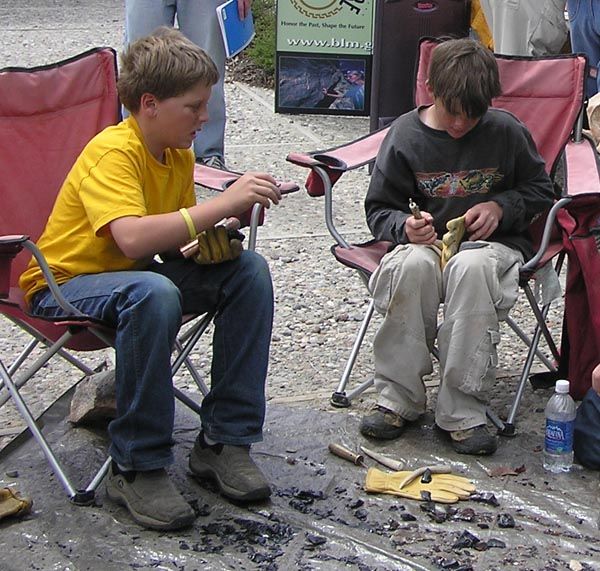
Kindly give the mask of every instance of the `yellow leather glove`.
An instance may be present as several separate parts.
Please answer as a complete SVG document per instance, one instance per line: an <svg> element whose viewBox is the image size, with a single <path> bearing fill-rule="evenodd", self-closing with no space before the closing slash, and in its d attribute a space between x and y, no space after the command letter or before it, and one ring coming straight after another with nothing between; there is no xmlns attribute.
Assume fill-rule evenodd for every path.
<svg viewBox="0 0 600 571"><path fill-rule="evenodd" d="M442 236L442 250L440 263L443 271L445 266L453 255L457 252L465 233L465 217L461 216L447 222L446 227L448 231Z"/></svg>
<svg viewBox="0 0 600 571"><path fill-rule="evenodd" d="M236 259L241 253L243 249L241 240L244 236L236 230L229 230L223 225L217 225L202 232L197 236L198 250L193 259L199 264L216 264Z"/></svg>
<svg viewBox="0 0 600 571"><path fill-rule="evenodd" d="M423 496L421 492L428 492L432 501L442 503L455 503L461 500L468 499L470 495L476 491L475 485L466 478L448 473L442 474L432 473L430 483L423 483L422 478L418 477L400 489L400 484L413 472L409 471L391 472L384 472L376 468L370 468L367 474L365 488L367 492L387 493L410 499L421 500L427 499L427 495Z"/></svg>
<svg viewBox="0 0 600 571"><path fill-rule="evenodd" d="M31 499L21 497L19 493L8 487L0 488L0 519L10 516L19 516L24 515L30 511L33 503Z"/></svg>

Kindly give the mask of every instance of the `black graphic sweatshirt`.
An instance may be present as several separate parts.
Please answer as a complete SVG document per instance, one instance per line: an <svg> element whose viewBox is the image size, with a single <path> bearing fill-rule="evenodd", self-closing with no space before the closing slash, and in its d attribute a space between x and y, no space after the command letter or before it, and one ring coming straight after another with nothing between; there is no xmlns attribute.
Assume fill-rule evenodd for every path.
<svg viewBox="0 0 600 571"><path fill-rule="evenodd" d="M408 203L411 197L422 210L430 213L434 219L434 226L440 239L446 231L446 222L463 214L475 204L492 200L502 206L503 214L499 227L487 240L501 243L521 251L527 260L534 253L528 228L534 216L550 207L554 198L553 184L545 171L545 166L526 127L509 112L490 108L473 129L459 139L454 139L444 131L435 130L425 125L419 118L417 109L397 118L383 142L376 161L365 202L365 207L368 226L376 239L402 243L408 242L404 227L405 221L410 215Z"/></svg>

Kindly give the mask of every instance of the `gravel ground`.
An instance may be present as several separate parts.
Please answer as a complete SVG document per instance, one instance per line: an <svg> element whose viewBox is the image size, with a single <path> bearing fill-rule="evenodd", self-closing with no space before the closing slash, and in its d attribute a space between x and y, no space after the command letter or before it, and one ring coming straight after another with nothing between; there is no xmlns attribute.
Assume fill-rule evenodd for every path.
<svg viewBox="0 0 600 571"><path fill-rule="evenodd" d="M550 478L542 472L543 406L550 392L526 389L520 411L519 433L515 439L502 439L497 455L487 459L457 457L435 432L431 411L401 440L377 448L394 457L427 464L450 462L456 470L475 479L479 490L492 490L501 501L499 509L472 503L468 509L477 519L434 525L416 502L406 506L417 522L401 523L396 532L391 526L400 509L395 498L364 495L360 470L328 454L325 441L359 444L358 417L375 399L372 389L362 394L348 411L333 411L327 401L337 385L369 298L356 273L338 264L328 251L332 243L324 223L322 199L309 198L303 189L269 211L256 248L269 261L276 290L276 312L267 391L269 402L265 442L254 449L277 491L271 504L247 511L224 501L211 489L192 482L185 472L186 457L197 432L196 420L178 423L175 433L178 461L174 466L176 483L202 512L195 527L186 534L154 534L132 524L125 510L107 501L102 509L80 510L57 493L55 479L30 441L7 456L20 473L17 482L35 495L35 513L18 524L2 526L3 541L12 555L0 565L1 569L72 569L177 568L278 569L277 563L269 567L264 561L279 561L280 569L377 569L432 568L457 568L459 561L472 561L474 569L597 569L598 474L579 469L564 478ZM227 78L228 120L226 139L228 167L235 170L267 170L279 178L303 183L307 172L284 161L289 152L328 148L368 133L368 119L309 115L275 115L273 91L251 82L238 82L234 73ZM52 63L102 44L120 48L123 36L122 0L15 0L0 5L0 68L11 65L31 66ZM335 224L351 242L369 240L362 207L369 176L365 168L344 175L336 186ZM81 378L79 371L56 359L22 390L37 417ZM498 379L492 397L492 406L499 415L507 411L525 355L525 347L504 325ZM68 461L86 469L105 454L105 437L65 427L62 413L59 424L69 435L61 441L60 430L51 432L61 453L75 456ZM0 317L0 359L8 367L27 340L8 320ZM480 537L503 537L508 548L485 551L449 548L467 525ZM372 377L371 341L379 319L375 316L352 375L352 385ZM10 402L0 408L0 450L24 428ZM210 335L205 335L191 358L206 377L211 358ZM533 318L522 297L511 314L528 333L533 329ZM298 486L305 492L326 491L312 507L288 499ZM503 532L494 523L497 510L513 512L518 528ZM528 469L516 477L490 477L489 468L524 466ZM230 537L234 529L252 524L261 537ZM559 331L563 305L560 299L549 314L554 329ZM92 367L111 361L110 351L80 357L93 360ZM327 549L304 544L317 533L328 540ZM179 388L194 391L190 377L183 374L174 380ZM434 404L438 377L436 369L427 384ZM273 557L256 564L255 549ZM284 461L291 453L299 458L295 464ZM284 537L283 550L277 530L292 534ZM416 567L401 564L399 557L415 562ZM62 398L53 412L67 406ZM90 451L90 441L103 443ZM0 481L10 473L4 466ZM51 413L44 417L50 429Z"/></svg>
<svg viewBox="0 0 600 571"><path fill-rule="evenodd" d="M314 400L315 406L328 407L328 397L336 387L368 300L366 289L353 271L339 265L328 251L332 241L326 230L322 213L323 199L311 199L302 191L286 198L281 205L268 213L265 226L260 231L257 250L267 258L271 267L276 291L276 313L267 396L274 402ZM307 172L284 161L288 152L330 147L366 133L369 119L307 115L286 116L274 113L273 91L234 81L230 78L226 85L229 115L226 137L228 167L237 170L266 170L285 180L296 180L301 186ZM18 0L9 7L0 7L0 28L4 40L0 46L0 67L11 65L33 66L60 60L97 45L121 46L123 34L122 3L115 0L64 2ZM362 241L370 238L363 219L362 201L368 182L366 168L344 175L336 187L336 223L351 241ZM24 391L35 414L39 414L61 394L79 380L80 374L66 363L44 368L38 382L32 383ZM515 336L507 333L502 344L499 388L505 390L523 363L524 347ZM24 344L25 337L3 317L0 321L0 358L8 364ZM355 367L353 379L361 381L373 375L370 342L378 320L376 316ZM22 428L12 405L6 404L0 411L0 447ZM200 369L207 376L210 363L210 336L205 336L192 357ZM513 313L529 330L532 326L531 315L520 301ZM184 375L176 379L177 386L193 390L190 378ZM112 358L109 352L94 356L96 365ZM555 324L560 322L561 302L552 313ZM365 403L372 402L372 392L366 392Z"/></svg>

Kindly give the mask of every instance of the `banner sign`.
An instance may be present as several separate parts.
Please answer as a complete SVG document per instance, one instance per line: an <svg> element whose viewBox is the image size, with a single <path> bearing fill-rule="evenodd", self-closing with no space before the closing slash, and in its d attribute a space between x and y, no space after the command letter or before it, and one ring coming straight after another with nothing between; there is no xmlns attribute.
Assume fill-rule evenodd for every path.
<svg viewBox="0 0 600 571"><path fill-rule="evenodd" d="M373 36L374 0L277 0L276 99L276 112L369 115L370 86Z"/></svg>

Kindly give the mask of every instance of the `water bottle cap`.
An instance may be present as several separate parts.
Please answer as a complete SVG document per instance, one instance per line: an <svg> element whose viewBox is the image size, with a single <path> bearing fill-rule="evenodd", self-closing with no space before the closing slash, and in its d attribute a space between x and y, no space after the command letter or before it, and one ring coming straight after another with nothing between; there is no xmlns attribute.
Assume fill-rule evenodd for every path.
<svg viewBox="0 0 600 571"><path fill-rule="evenodd" d="M570 385L568 380L557 380L555 386L555 392L563 394L565 394L569 393L569 391Z"/></svg>

